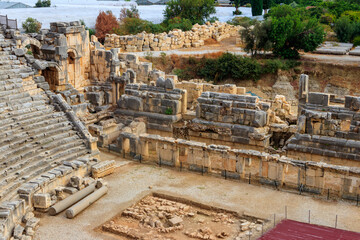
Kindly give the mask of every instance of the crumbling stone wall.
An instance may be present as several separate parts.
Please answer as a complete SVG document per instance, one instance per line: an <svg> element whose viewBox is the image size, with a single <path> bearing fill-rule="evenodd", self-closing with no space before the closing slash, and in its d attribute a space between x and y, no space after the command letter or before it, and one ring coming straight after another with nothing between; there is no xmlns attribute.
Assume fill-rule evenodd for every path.
<svg viewBox="0 0 360 240"><path fill-rule="evenodd" d="M184 31L176 29L171 31L168 33L153 34L149 33L142 33L135 35L120 36L115 34L107 34L105 38L105 48L120 48L124 51L130 52L139 51L166 51L172 49L199 47L204 45L204 40L212 38L219 41L232 36L237 36L241 27L230 25L226 23L222 23L217 21L218 22L212 23L208 22L204 25L195 24L190 31Z"/></svg>
<svg viewBox="0 0 360 240"><path fill-rule="evenodd" d="M360 97L346 96L343 100L333 95L325 93L318 93L308 92L308 78L304 78L300 83L300 101L297 128L297 133L294 138L290 139L289 143L287 147L288 155L294 158L300 158L304 160L329 162L333 164L353 166L357 166L360 159L360 136L359 131L360 111Z"/></svg>
<svg viewBox="0 0 360 240"><path fill-rule="evenodd" d="M157 130L172 131L172 123L179 121L184 113L186 113L186 91L179 89L175 89L175 85L173 80L169 78L165 80L163 78L159 78L156 83L156 86L151 86L144 84L128 84L125 88L125 94L123 94L117 102L118 108L115 112L117 115L136 117L142 116L148 118L148 128Z"/></svg>
<svg viewBox="0 0 360 240"><path fill-rule="evenodd" d="M60 91L69 89L69 84L76 89L78 89L89 84L90 62L90 42L88 32L78 21L68 23L64 22L55 22L50 24L50 29L43 29L37 34L31 34L28 36L24 36L19 48L24 48L28 45L32 46L33 55L27 55L28 62L44 76L50 85L50 89Z"/></svg>
<svg viewBox="0 0 360 240"><path fill-rule="evenodd" d="M204 82L205 81L197 80L192 80L188 81L183 81L176 83L176 88L182 89L186 90L188 94L187 93L188 98L187 100L188 104L188 108L192 108L193 109L195 108L197 104L197 100L201 95L204 92L217 92L242 95L246 93L246 88L242 87L238 87L234 84L216 85Z"/></svg>
<svg viewBox="0 0 360 240"><path fill-rule="evenodd" d="M268 131L269 117L268 111L270 107L269 103L260 102L258 97L254 96L229 94L225 93L207 92L203 92L197 100L199 103L196 110L196 117L189 126L189 135L191 140L219 143L224 140L230 146L243 146L247 145L260 150L269 146L269 135Z"/></svg>
<svg viewBox="0 0 360 240"><path fill-rule="evenodd" d="M330 188L332 196L356 199L356 195L360 193L359 185L360 179L359 168L349 167L341 167L329 164L297 160L252 150L235 149L222 145L208 145L204 143L171 138L148 134L139 134L137 138L133 138L133 141L127 142L123 141L117 146L120 153L133 151L131 155L124 154L125 157L140 159L145 162L154 162L161 165L164 165L196 171L222 175L228 178L243 179L247 180L250 178L251 183L256 183L269 184L281 188L298 189L300 185L304 191L327 195Z"/></svg>

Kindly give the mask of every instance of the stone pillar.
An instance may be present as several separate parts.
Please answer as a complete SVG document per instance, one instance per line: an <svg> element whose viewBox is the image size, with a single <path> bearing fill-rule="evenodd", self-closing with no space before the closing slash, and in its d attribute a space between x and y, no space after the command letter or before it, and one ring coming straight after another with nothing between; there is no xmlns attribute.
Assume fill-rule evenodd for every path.
<svg viewBox="0 0 360 240"><path fill-rule="evenodd" d="M173 156L172 156L175 168L176 167L180 167L179 154L179 148L175 142L172 147L173 151Z"/></svg>
<svg viewBox="0 0 360 240"><path fill-rule="evenodd" d="M149 156L149 142L146 140L142 140L141 143L141 154L143 159L147 159Z"/></svg>
<svg viewBox="0 0 360 240"><path fill-rule="evenodd" d="M298 115L302 114L301 113L302 106L305 105L308 99L308 92L309 94L308 86L309 76L305 74L301 74L299 82L299 94L298 99L299 97L298 111Z"/></svg>
<svg viewBox="0 0 360 240"><path fill-rule="evenodd" d="M187 92L186 90L182 90L182 94L181 107L181 112L182 114L186 114L187 110Z"/></svg>
<svg viewBox="0 0 360 240"><path fill-rule="evenodd" d="M113 105L115 105L116 107L118 99L117 92L117 86L118 84L114 81L111 83L112 87L112 101Z"/></svg>
<svg viewBox="0 0 360 240"><path fill-rule="evenodd" d="M123 157L125 157L128 152L129 154L130 148L130 139L126 138L123 138L122 141L122 149Z"/></svg>

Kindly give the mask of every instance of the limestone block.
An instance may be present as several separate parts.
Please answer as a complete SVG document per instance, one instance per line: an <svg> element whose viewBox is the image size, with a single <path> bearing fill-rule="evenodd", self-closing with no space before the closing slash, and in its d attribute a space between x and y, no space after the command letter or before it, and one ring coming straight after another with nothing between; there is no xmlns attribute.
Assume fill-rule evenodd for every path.
<svg viewBox="0 0 360 240"><path fill-rule="evenodd" d="M113 172L115 168L115 161L113 160L107 160L109 161L104 161L92 166L92 176L95 178L100 178L110 174L113 173Z"/></svg>
<svg viewBox="0 0 360 240"><path fill-rule="evenodd" d="M173 79L169 78L168 77L165 81L165 87L166 89L170 89L171 90L175 88L175 84Z"/></svg>
<svg viewBox="0 0 360 240"><path fill-rule="evenodd" d="M308 103L318 105L324 106L328 106L329 104L330 98L330 94L324 93L310 92L308 95Z"/></svg>
<svg viewBox="0 0 360 240"><path fill-rule="evenodd" d="M16 48L15 50L14 48L14 54L19 57L21 57L25 55L25 50L20 48Z"/></svg>
<svg viewBox="0 0 360 240"><path fill-rule="evenodd" d="M236 94L241 95L246 94L246 88L244 87L237 87L236 90Z"/></svg>
<svg viewBox="0 0 360 240"><path fill-rule="evenodd" d="M159 77L156 81L156 87L163 88L165 88L166 84L165 86L166 83L163 77Z"/></svg>
<svg viewBox="0 0 360 240"><path fill-rule="evenodd" d="M34 194L33 199L33 203L35 208L41 208L45 209L50 207L51 205L51 198L50 194L46 193L36 193L38 194Z"/></svg>
<svg viewBox="0 0 360 240"><path fill-rule="evenodd" d="M360 110L360 98L358 97L349 96L345 96L345 108L348 108L354 111L356 111Z"/></svg>

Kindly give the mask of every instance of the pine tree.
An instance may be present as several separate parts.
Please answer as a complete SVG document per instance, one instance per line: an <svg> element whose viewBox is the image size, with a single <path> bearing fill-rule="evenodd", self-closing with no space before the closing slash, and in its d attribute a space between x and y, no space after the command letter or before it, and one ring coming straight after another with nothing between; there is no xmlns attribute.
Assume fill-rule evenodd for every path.
<svg viewBox="0 0 360 240"><path fill-rule="evenodd" d="M263 0L252 0L251 4L252 12L252 16L258 16L262 15L263 7Z"/></svg>

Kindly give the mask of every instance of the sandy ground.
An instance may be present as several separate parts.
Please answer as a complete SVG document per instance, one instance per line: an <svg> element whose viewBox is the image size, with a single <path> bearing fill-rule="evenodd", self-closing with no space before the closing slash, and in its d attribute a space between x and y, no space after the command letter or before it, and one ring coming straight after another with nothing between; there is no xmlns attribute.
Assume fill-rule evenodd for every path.
<svg viewBox="0 0 360 240"><path fill-rule="evenodd" d="M127 161L108 153L102 153L102 159L116 159L118 167L115 173L105 178L109 185L109 193L72 220L66 218L64 212L54 217L45 214L39 215L41 219L40 226L36 233L36 240L55 240L60 239L78 240L99 239L112 240L119 239L112 235L100 233L94 229L113 217L136 201L153 191L182 197L202 203L219 207L259 217L272 219L275 212L277 219L283 218L285 206L287 206L287 214L290 219L307 222L309 210L311 211L311 223L329 226L334 226L336 214L338 217L338 228L355 231L360 231L360 208L346 202L329 202L291 193L277 191L266 187L250 185L242 182L234 181L188 172L180 172L174 169L159 167Z"/></svg>

